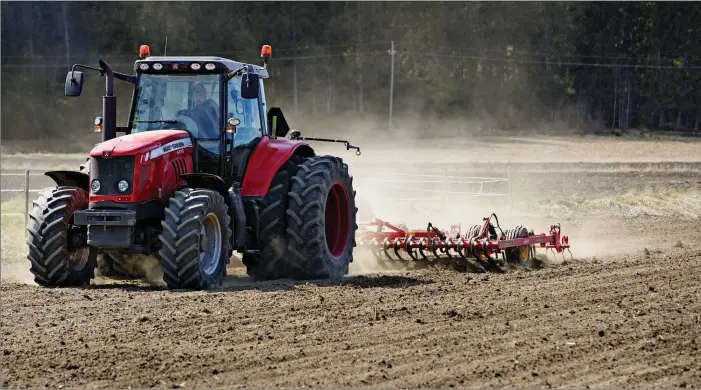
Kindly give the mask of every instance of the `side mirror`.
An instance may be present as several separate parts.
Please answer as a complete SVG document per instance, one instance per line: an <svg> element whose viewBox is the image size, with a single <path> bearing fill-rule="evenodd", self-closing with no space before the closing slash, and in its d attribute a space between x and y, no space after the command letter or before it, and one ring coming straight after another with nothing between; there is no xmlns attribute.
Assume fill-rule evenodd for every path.
<svg viewBox="0 0 701 390"><path fill-rule="evenodd" d="M242 98L247 99L257 99L259 95L259 75L252 73L246 73L241 78L241 87L240 89Z"/></svg>
<svg viewBox="0 0 701 390"><path fill-rule="evenodd" d="M65 95L71 97L80 96L82 91L83 83L83 72L77 71L69 71L66 78L65 85Z"/></svg>

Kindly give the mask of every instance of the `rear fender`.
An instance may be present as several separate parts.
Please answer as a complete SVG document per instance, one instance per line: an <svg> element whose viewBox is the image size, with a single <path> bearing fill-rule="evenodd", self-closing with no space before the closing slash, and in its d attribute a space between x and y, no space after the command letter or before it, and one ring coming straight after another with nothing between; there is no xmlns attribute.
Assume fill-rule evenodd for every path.
<svg viewBox="0 0 701 390"><path fill-rule="evenodd" d="M49 177L59 186L69 186L78 187L83 189L88 192L90 191L89 184L89 175L85 173L81 172L73 171L49 171L44 174Z"/></svg>
<svg viewBox="0 0 701 390"><path fill-rule="evenodd" d="M310 157L315 155L314 151L308 143L303 141L281 140L272 140L268 137L264 137L251 155L249 159L242 185L241 194L242 197L262 197L266 195L274 176L283 164L287 161L294 155L299 155L305 157Z"/></svg>

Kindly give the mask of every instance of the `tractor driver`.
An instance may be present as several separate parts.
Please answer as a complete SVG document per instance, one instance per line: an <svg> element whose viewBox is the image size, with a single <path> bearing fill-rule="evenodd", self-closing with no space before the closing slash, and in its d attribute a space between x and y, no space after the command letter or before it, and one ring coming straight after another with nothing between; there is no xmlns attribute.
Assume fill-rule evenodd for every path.
<svg viewBox="0 0 701 390"><path fill-rule="evenodd" d="M210 139L219 137L217 116L218 118L218 106L213 100L207 98L207 91L202 83L198 83L193 87L192 96L193 108L187 113L196 123L198 127L198 138L208 138Z"/></svg>

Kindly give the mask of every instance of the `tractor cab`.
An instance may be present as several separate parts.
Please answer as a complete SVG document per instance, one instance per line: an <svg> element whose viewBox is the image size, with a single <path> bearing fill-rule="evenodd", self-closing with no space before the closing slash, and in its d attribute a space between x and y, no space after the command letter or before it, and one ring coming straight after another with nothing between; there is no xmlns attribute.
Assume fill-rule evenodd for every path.
<svg viewBox="0 0 701 390"><path fill-rule="evenodd" d="M131 134L160 130L177 129L186 131L190 134L196 154L194 159L196 172L215 174L226 178L240 181L243 176L244 162L264 135L268 134L265 124L265 93L261 80L268 77L267 70L263 67L246 64L219 57L148 57L135 62L135 86L126 133ZM233 173L233 177L227 177L229 173Z"/></svg>

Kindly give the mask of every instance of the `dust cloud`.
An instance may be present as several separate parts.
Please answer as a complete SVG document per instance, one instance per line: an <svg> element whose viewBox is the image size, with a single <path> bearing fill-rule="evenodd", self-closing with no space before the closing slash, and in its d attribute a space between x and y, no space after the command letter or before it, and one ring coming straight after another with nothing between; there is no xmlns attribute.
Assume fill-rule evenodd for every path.
<svg viewBox="0 0 701 390"><path fill-rule="evenodd" d="M30 266L28 261L26 262L2 261L0 264L0 280L10 282L31 285L37 285L34 280L34 277L30 271Z"/></svg>

